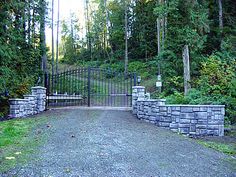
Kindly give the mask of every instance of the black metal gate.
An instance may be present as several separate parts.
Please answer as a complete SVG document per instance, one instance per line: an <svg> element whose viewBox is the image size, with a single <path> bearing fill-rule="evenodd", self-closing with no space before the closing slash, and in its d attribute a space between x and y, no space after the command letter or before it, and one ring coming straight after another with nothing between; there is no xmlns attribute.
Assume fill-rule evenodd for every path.
<svg viewBox="0 0 236 177"><path fill-rule="evenodd" d="M56 75L47 75L46 79L47 81L47 104L49 107L70 106L102 106L123 107L127 107L131 106L132 94L132 86L136 85L136 73L128 73L116 72L111 70L107 70L96 68L89 68L79 68L74 70L70 70L60 73Z"/></svg>

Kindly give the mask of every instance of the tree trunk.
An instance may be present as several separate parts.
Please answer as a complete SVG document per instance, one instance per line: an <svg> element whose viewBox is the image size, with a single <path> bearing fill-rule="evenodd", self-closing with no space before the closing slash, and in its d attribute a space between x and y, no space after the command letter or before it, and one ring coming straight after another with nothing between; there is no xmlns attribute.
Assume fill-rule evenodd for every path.
<svg viewBox="0 0 236 177"><path fill-rule="evenodd" d="M31 45L31 35L30 37L31 31L31 0L28 0L28 9L27 7L28 13L27 11L28 15L28 25L27 23L28 27L27 31L28 37L27 36L28 44L29 45Z"/></svg>
<svg viewBox="0 0 236 177"><path fill-rule="evenodd" d="M165 17L162 18L162 24L161 22L162 26L162 50L164 50L165 36Z"/></svg>
<svg viewBox="0 0 236 177"><path fill-rule="evenodd" d="M219 10L219 29L220 33L219 31L220 35L220 43L222 43L223 37L223 15L222 4L222 0L218 0Z"/></svg>
<svg viewBox="0 0 236 177"><path fill-rule="evenodd" d="M185 97L187 95L190 88L191 88L190 83L190 69L189 54L189 50L188 45L185 45L184 48L183 53L183 57L184 73L184 93Z"/></svg>
<svg viewBox="0 0 236 177"><path fill-rule="evenodd" d="M60 12L60 0L58 0L58 7L57 11L58 9L57 18L57 32L56 47L56 74L58 74L58 64L59 50L59 30L60 20L59 22L60 18L59 20L60 16L59 18Z"/></svg>
<svg viewBox="0 0 236 177"><path fill-rule="evenodd" d="M219 10L219 27L222 33L223 27L223 15L222 4L222 0L218 0Z"/></svg>
<svg viewBox="0 0 236 177"><path fill-rule="evenodd" d="M74 42L75 44L74 39L74 27L73 29L74 25L73 16L71 13L71 26L70 24L71 30L71 43L72 51L72 55L73 59L72 57L73 61L75 57L75 51Z"/></svg>
<svg viewBox="0 0 236 177"><path fill-rule="evenodd" d="M157 27L157 46L158 50L156 51L158 51L158 55L159 55L161 51L160 42L160 21L158 17L156 21Z"/></svg>
<svg viewBox="0 0 236 177"><path fill-rule="evenodd" d="M128 17L127 10L128 12L127 6L127 2L125 2L125 73L129 72L128 71Z"/></svg>
<svg viewBox="0 0 236 177"><path fill-rule="evenodd" d="M33 10L32 15L32 38L31 36L32 40L30 41L32 41L32 45L34 49L35 47L35 10L36 12L35 7L34 0L32 3Z"/></svg>
<svg viewBox="0 0 236 177"><path fill-rule="evenodd" d="M92 60L92 50L91 41L90 30L90 26L89 11L89 0L87 0L85 1L86 5L85 3L86 9L86 20L87 34L86 33L87 37L87 46L89 50L90 54L90 60Z"/></svg>
<svg viewBox="0 0 236 177"><path fill-rule="evenodd" d="M107 5L107 0L104 0L104 5L106 17L106 51L108 57L111 63L110 55L108 51L107 50L108 49L110 45L109 41L110 37L109 26L109 19ZM113 55L113 52L111 48L111 55Z"/></svg>
<svg viewBox="0 0 236 177"><path fill-rule="evenodd" d="M167 19L168 15L166 11L165 15L164 20L165 18L164 28L165 30L164 29L165 33L165 38L167 35ZM164 2L167 7L167 0L164 1Z"/></svg>
<svg viewBox="0 0 236 177"><path fill-rule="evenodd" d="M45 0L40 0L40 19L41 17L40 22L40 41L41 55L42 59L41 57L41 68L44 74L45 73L47 72L47 67L46 65L47 61L46 52L46 47L45 30L45 14L46 4Z"/></svg>
<svg viewBox="0 0 236 177"><path fill-rule="evenodd" d="M51 23L52 27L52 32L51 30L52 34L52 63L51 61L52 69L52 75L54 75L54 0L52 0L52 19ZM53 84L53 79L52 82Z"/></svg>
<svg viewBox="0 0 236 177"><path fill-rule="evenodd" d="M106 15L106 36L107 48L109 45L109 20L108 15L107 4L107 0L104 0L105 11Z"/></svg>
<svg viewBox="0 0 236 177"><path fill-rule="evenodd" d="M25 9L22 9L22 18L23 32L22 34L25 42L27 41L27 35L26 37L27 32L26 27L26 21L27 23L26 18L27 8L27 4L26 0L24 2L24 7L23 8Z"/></svg>

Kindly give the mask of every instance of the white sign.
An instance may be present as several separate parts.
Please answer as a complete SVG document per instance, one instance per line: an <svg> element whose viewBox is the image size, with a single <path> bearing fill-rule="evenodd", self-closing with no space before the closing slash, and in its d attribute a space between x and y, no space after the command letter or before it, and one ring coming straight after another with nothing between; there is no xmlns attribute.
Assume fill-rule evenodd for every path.
<svg viewBox="0 0 236 177"><path fill-rule="evenodd" d="M162 87L162 82L158 81L157 83L156 81L156 87Z"/></svg>

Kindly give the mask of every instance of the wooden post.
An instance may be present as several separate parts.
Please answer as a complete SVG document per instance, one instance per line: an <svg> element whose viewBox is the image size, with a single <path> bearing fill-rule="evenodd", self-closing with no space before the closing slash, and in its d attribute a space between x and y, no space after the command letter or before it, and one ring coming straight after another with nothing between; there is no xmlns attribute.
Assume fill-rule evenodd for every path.
<svg viewBox="0 0 236 177"><path fill-rule="evenodd" d="M188 45L185 45L184 48L183 53L183 57L184 73L184 95L186 96L188 92L191 87L190 82L190 70L189 55L189 50Z"/></svg>
<svg viewBox="0 0 236 177"><path fill-rule="evenodd" d="M219 31L220 34L220 38L222 44L223 36L223 13L222 4L222 0L218 0L219 12L219 27L220 33Z"/></svg>
<svg viewBox="0 0 236 177"><path fill-rule="evenodd" d="M223 15L222 4L222 0L218 0L219 12L219 27L222 33L223 27Z"/></svg>
<svg viewBox="0 0 236 177"><path fill-rule="evenodd" d="M158 55L159 55L161 51L160 42L160 21L158 17L156 21L157 29L157 43L158 51Z"/></svg>

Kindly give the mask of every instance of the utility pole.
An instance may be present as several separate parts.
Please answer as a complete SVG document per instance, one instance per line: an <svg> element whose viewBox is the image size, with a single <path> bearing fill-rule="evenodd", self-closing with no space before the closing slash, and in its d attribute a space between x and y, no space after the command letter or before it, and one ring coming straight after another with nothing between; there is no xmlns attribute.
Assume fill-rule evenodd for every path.
<svg viewBox="0 0 236 177"><path fill-rule="evenodd" d="M158 48L157 53L158 57L161 51L160 42L160 23L159 16L156 20L156 23L157 27L156 25L157 31L157 50ZM157 65L158 69L158 77L160 74L160 64L158 61L158 67ZM159 92L161 92L160 88L159 87Z"/></svg>

